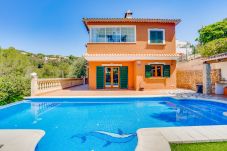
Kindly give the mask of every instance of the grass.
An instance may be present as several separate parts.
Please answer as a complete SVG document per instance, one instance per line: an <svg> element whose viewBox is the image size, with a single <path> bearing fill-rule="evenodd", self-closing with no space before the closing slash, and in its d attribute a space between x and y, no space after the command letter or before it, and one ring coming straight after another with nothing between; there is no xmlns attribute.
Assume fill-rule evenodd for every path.
<svg viewBox="0 0 227 151"><path fill-rule="evenodd" d="M211 142L207 143L201 143L185 144L170 144L171 148L171 151L227 151L227 142Z"/></svg>

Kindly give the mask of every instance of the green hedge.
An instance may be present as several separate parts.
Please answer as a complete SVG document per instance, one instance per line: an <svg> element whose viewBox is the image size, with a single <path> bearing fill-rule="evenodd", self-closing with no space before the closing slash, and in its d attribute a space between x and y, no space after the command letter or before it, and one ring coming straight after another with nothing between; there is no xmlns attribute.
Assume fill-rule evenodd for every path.
<svg viewBox="0 0 227 151"><path fill-rule="evenodd" d="M8 76L4 76L0 77L0 105L3 105L21 100L23 99L23 96L28 96L30 93L30 80L24 77L17 75L6 75Z"/></svg>

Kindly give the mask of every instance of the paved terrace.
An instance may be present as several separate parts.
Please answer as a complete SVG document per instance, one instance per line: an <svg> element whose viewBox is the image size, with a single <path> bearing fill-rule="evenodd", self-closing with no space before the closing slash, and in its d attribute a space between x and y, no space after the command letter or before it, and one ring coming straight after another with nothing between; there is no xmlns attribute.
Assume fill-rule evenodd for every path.
<svg viewBox="0 0 227 151"><path fill-rule="evenodd" d="M77 86L66 89L53 91L54 92L49 92L39 95L40 96L123 96L140 95L169 95L167 94L171 91L167 90L160 90L142 91L128 90L118 89L114 89L96 90L89 90L87 85L79 85L81 86Z"/></svg>
<svg viewBox="0 0 227 151"><path fill-rule="evenodd" d="M196 93L195 91L183 89L165 90L161 89L153 90L137 91L133 90L123 90L115 89L107 90L109 89L103 90L89 90L87 85L79 85L81 86L77 86L66 89L53 91L54 92L49 92L39 95L38 97L60 97L87 96L146 96L157 95L174 96L178 98L191 98L210 99L223 100L227 101L227 96L219 95L207 95Z"/></svg>

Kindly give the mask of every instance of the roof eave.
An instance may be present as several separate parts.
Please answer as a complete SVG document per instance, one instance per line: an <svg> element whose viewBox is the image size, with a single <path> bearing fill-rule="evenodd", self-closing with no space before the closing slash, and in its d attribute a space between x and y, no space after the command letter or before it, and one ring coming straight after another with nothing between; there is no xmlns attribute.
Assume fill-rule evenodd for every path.
<svg viewBox="0 0 227 151"><path fill-rule="evenodd" d="M128 61L145 60L176 60L180 57L179 56L178 54L165 54L159 55L155 54L151 55L153 54L87 54L87 52L84 56L87 61Z"/></svg>
<svg viewBox="0 0 227 151"><path fill-rule="evenodd" d="M88 29L86 18L83 18L82 20L88 32L89 32L89 27Z"/></svg>
<svg viewBox="0 0 227 151"><path fill-rule="evenodd" d="M87 23L90 22L128 22L126 21L133 22L152 22L156 23L154 22L161 23L175 23L173 24L178 25L181 21L181 19L154 19L138 18L127 19L121 18L83 18L83 22L88 32L89 30Z"/></svg>

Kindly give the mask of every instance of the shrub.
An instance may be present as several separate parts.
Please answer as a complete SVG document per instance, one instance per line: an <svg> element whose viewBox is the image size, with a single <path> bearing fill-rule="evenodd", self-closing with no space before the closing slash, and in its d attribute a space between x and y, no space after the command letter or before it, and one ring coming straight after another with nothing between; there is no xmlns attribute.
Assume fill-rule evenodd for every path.
<svg viewBox="0 0 227 151"><path fill-rule="evenodd" d="M203 45L198 46L198 50L201 55L205 57L207 57L221 53L227 52L227 38L219 38L221 39L217 39L209 42Z"/></svg>
<svg viewBox="0 0 227 151"><path fill-rule="evenodd" d="M23 99L23 96L28 96L30 93L30 80L24 77L17 75L8 75L6 76L2 76L0 79L0 105L2 105L18 101Z"/></svg>

